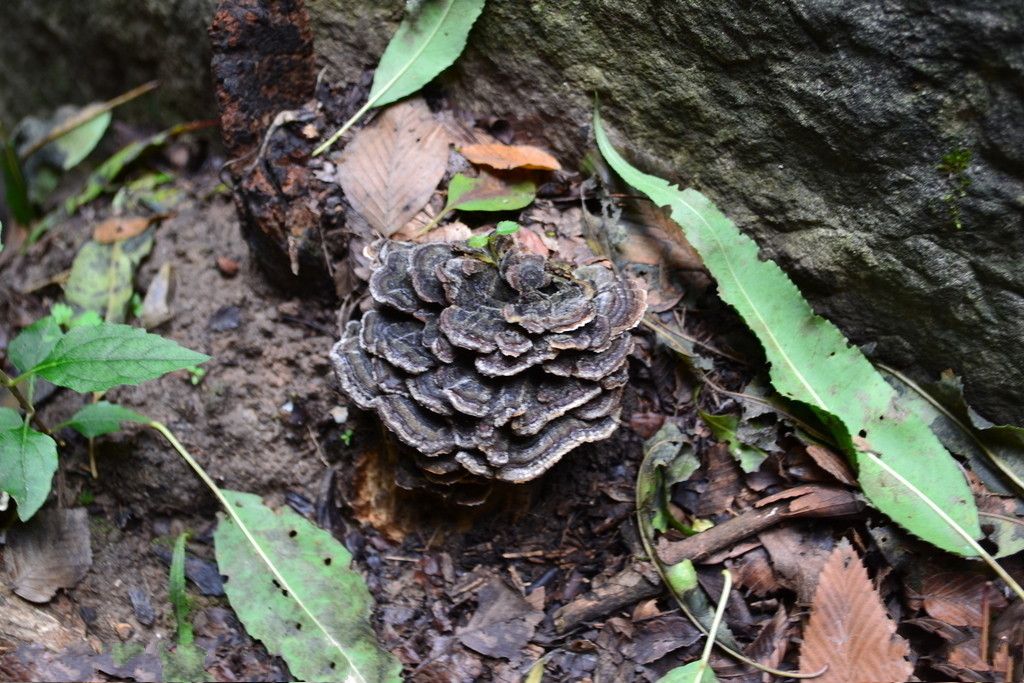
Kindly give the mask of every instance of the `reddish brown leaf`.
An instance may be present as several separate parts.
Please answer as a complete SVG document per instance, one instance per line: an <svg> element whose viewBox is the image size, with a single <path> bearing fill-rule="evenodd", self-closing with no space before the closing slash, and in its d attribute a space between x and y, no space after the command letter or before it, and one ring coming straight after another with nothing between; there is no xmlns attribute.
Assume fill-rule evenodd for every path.
<svg viewBox="0 0 1024 683"><path fill-rule="evenodd" d="M443 128L434 118L426 104L419 98L390 106L374 123L360 131L344 150L338 168L338 179L350 204L372 227L384 236L390 236L404 226L425 206L444 175L448 156L448 140Z"/></svg>
<svg viewBox="0 0 1024 683"><path fill-rule="evenodd" d="M980 627L984 624L983 605L986 600L990 600L990 607L999 607L999 604L992 605L992 599L1003 601L996 591L989 591L987 578L981 575L963 572L938 572L924 577L921 591L923 599L923 607L929 615L951 625Z"/></svg>
<svg viewBox="0 0 1024 683"><path fill-rule="evenodd" d="M906 659L909 649L908 643L896 634L896 625L886 614L881 598L869 579L865 567L849 542L843 539L831 554L822 571L812 605L812 613L805 630L800 656L800 669L806 672L817 671L828 665L827 672L814 680L818 683L878 683L907 681L914 667Z"/></svg>
<svg viewBox="0 0 1024 683"><path fill-rule="evenodd" d="M493 144L476 144L463 146L458 150L466 159L475 164L484 165L501 170L509 170L519 168L525 169L555 171L561 169L559 162L547 152L537 147L526 145L507 145L497 143Z"/></svg>
<svg viewBox="0 0 1024 683"><path fill-rule="evenodd" d="M828 448L814 444L806 446L806 453L821 469L830 474L841 483L853 486L857 483L849 464L844 458Z"/></svg>
<svg viewBox="0 0 1024 683"><path fill-rule="evenodd" d="M114 217L104 220L94 228L93 237L94 241L104 244L108 244L129 239L142 233L154 222L161 220L164 216L157 215L144 217L136 216L126 216Z"/></svg>

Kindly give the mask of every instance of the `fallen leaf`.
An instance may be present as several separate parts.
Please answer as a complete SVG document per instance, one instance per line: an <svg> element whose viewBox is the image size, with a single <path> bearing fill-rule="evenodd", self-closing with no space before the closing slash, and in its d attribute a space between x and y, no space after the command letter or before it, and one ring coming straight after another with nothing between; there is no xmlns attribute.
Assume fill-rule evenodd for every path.
<svg viewBox="0 0 1024 683"><path fill-rule="evenodd" d="M93 240L101 244L110 244L132 238L141 234L153 223L163 219L165 215L155 215L151 216L118 216L109 218L103 221L94 228L93 235Z"/></svg>
<svg viewBox="0 0 1024 683"><path fill-rule="evenodd" d="M998 608L1002 597L995 591L989 589L987 578L983 575L964 572L936 572L925 576L922 583L921 593L923 598L923 607L929 615L950 625L982 627L984 623L983 604L987 599L991 608Z"/></svg>
<svg viewBox="0 0 1024 683"><path fill-rule="evenodd" d="M459 151L466 159L475 164L484 165L500 170L508 170L520 168L524 169L554 171L562 169L559 162L549 153L539 148L528 145L508 145L497 143L493 144L474 144L461 147Z"/></svg>
<svg viewBox="0 0 1024 683"><path fill-rule="evenodd" d="M459 631L458 638L464 646L486 656L511 660L520 657L522 649L532 637L537 626L544 617L544 613L536 609L520 595L512 590L501 579L495 578L481 588L478 597L478 609L465 628Z"/></svg>
<svg viewBox="0 0 1024 683"><path fill-rule="evenodd" d="M478 177L473 178L457 173L450 182L447 205L441 215L455 209L470 211L507 211L523 208L534 200L536 185L530 180L507 181L490 173L482 172Z"/></svg>
<svg viewBox="0 0 1024 683"><path fill-rule="evenodd" d="M92 554L87 513L84 508L69 509L49 509L38 512L28 523L12 527L8 532L5 559L12 589L18 595L32 602L43 603L49 601L59 589L73 587L83 578L92 564Z"/></svg>
<svg viewBox="0 0 1024 683"><path fill-rule="evenodd" d="M170 320L172 316L170 301L173 290L173 284L172 267L170 262L164 262L149 285L142 303L141 320L146 330L154 328Z"/></svg>
<svg viewBox="0 0 1024 683"><path fill-rule="evenodd" d="M435 120L423 99L414 99L391 106L372 124L359 131L343 152L338 165L338 179L350 204L380 234L389 237L404 226L425 206L444 175L448 157L448 140L443 127Z"/></svg>
<svg viewBox="0 0 1024 683"><path fill-rule="evenodd" d="M829 448L815 444L811 444L806 447L807 455L823 470L834 477L841 483L852 486L856 486L856 480L847 460Z"/></svg>
<svg viewBox="0 0 1024 683"><path fill-rule="evenodd" d="M70 304L99 313L108 322L120 323L124 321L128 304L134 290L134 275L139 264L149 253L153 245L153 230L147 230L134 237L106 245L95 241L86 242L80 249L74 260L69 278L65 286L65 297Z"/></svg>
<svg viewBox="0 0 1024 683"><path fill-rule="evenodd" d="M845 539L837 545L823 568L813 600L811 616L805 628L800 657L800 669L805 672L818 671L827 665L828 669L814 680L818 683L874 683L907 681L914 668L906 658L909 651L908 643L896 633L896 625L887 615L880 596L868 577L866 569L850 543Z"/></svg>

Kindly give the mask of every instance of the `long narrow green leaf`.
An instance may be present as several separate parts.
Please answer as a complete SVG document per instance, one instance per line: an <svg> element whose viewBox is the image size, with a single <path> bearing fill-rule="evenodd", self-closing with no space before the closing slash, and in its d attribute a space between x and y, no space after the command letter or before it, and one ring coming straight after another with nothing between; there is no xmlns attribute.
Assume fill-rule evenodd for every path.
<svg viewBox="0 0 1024 683"><path fill-rule="evenodd" d="M858 466L860 485L873 505L917 536L941 548L970 557L977 552L939 516L918 501L917 496L875 460L853 447L851 435L859 435L885 458L886 464L941 508L974 539L981 536L976 507L960 467L921 420L901 409L895 399L895 392L833 324L816 315L787 275L774 262L760 260L756 243L741 232L707 197L692 189L681 190L663 179L640 172L623 159L610 143L596 111L594 125L599 148L610 165L628 183L648 195L657 206L669 206L673 220L679 224L717 282L721 298L736 309L763 345L776 389L787 398L807 404L823 418Z"/></svg>
<svg viewBox="0 0 1024 683"><path fill-rule="evenodd" d="M314 151L312 156L317 156L328 149L357 121L371 108L383 106L416 92L453 63L464 49L470 30L483 9L486 0L427 0L405 17L381 57L366 104L340 129Z"/></svg>

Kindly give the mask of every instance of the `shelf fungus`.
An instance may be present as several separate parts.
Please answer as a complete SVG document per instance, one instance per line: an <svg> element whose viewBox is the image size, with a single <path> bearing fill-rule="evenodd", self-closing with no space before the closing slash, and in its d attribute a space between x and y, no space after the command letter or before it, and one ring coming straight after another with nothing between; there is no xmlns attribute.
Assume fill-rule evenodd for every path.
<svg viewBox="0 0 1024 683"><path fill-rule="evenodd" d="M332 348L331 359L344 393L359 407L375 411L387 428L414 451L415 464L432 479L449 482L462 478L522 482L537 478L575 447L607 438L617 429L622 393L628 378L627 358L633 347L632 331L646 310L646 291L642 284L597 263L574 267L513 248L510 240L499 240L484 251L457 244L387 242L382 248L368 285L374 306L358 321L348 322L341 340Z"/></svg>

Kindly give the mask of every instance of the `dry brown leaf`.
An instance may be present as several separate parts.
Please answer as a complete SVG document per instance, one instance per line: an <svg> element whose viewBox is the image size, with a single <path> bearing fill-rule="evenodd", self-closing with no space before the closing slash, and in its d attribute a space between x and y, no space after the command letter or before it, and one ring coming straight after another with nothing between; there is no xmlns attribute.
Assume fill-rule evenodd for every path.
<svg viewBox="0 0 1024 683"><path fill-rule="evenodd" d="M822 570L812 604L812 613L805 629L800 656L800 670L808 672L828 667L823 675L814 679L817 683L878 683L906 681L914 669L907 659L909 644L896 633L896 625L887 615L880 596L869 579L865 568L849 541L844 539L837 545Z"/></svg>
<svg viewBox="0 0 1024 683"><path fill-rule="evenodd" d="M338 179L351 206L377 231L387 237L399 230L425 206L444 175L448 156L448 140L443 128L435 119L423 99L412 99L389 107L374 123L358 132L342 154L338 167Z"/></svg>
<svg viewBox="0 0 1024 683"><path fill-rule="evenodd" d="M1004 604L1001 597L995 590L989 590L987 578L982 575L964 572L938 572L924 577L921 590L924 610L931 616L951 625L982 627L984 622L983 607L985 601L989 599L989 606L997 608ZM1000 601L993 604L994 599Z"/></svg>
<svg viewBox="0 0 1024 683"><path fill-rule="evenodd" d="M806 453L820 468L834 477L841 483L853 486L857 483L847 460L831 449L814 444L806 446Z"/></svg>
<svg viewBox="0 0 1024 683"><path fill-rule="evenodd" d="M462 146L459 151L466 159L475 164L484 165L500 170L523 169L555 171L561 169L559 162L547 152L539 148L528 145L508 145L497 143L493 144L478 144Z"/></svg>
<svg viewBox="0 0 1024 683"><path fill-rule="evenodd" d="M93 240L102 244L108 244L129 239L141 234L153 223L163 219L164 215L156 215L152 216L122 216L109 218L103 221L94 228L93 235Z"/></svg>

